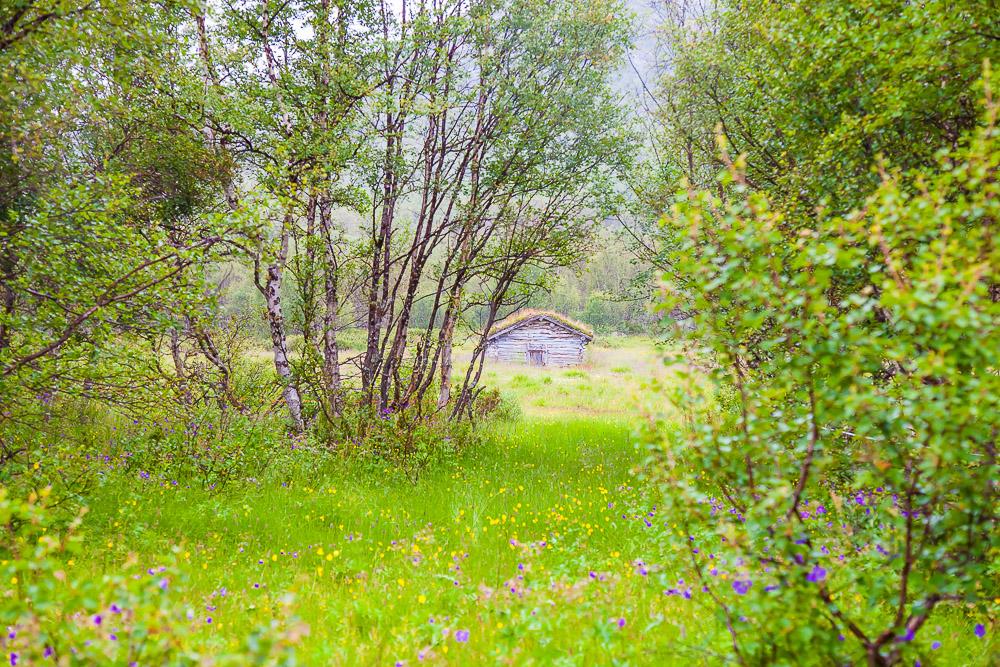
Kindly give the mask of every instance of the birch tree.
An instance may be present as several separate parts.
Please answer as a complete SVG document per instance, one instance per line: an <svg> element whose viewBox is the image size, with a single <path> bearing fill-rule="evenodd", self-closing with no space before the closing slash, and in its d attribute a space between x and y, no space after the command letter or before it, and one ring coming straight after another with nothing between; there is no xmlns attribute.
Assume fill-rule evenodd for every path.
<svg viewBox="0 0 1000 667"><path fill-rule="evenodd" d="M335 231L330 217L331 206L340 195L337 182L349 151L346 129L357 104L366 94L366 84L359 72L364 59L365 27L364 8L351 3L326 0L299 2L266 1L228 4L217 18L214 31L204 16L198 17L204 69L215 94L210 115L210 135L241 165L243 194L228 197L232 209L257 216L263 223L260 233L242 246L253 266L254 282L263 297L275 370L282 385L283 398L294 431L303 431L306 420L300 383L289 352L287 314L281 299L292 254L307 297L304 338L325 361L326 389L323 398L327 405L339 406L339 365L335 338L337 299ZM324 299L326 310L321 328L314 316L315 275L325 260Z"/></svg>
<svg viewBox="0 0 1000 667"><path fill-rule="evenodd" d="M438 0L416 4L398 25L383 14L385 48L381 58L385 83L369 113L381 156L368 184L373 203L368 233L371 252L366 349L361 364L363 402L381 411L403 409L420 402L435 380L439 388L434 404L441 411L452 401L453 347L457 326L472 308L489 302L501 309L510 287L528 267L571 264L585 249L589 231L605 214L611 174L630 158L630 145L608 80L629 37L621 6L614 2L590 3L584 10L575 2L493 1L461 2ZM411 339L413 307L424 298L432 303L426 326ZM466 409L479 373L464 378L462 407L452 413L456 418ZM408 206L413 212L412 223L404 216Z"/></svg>

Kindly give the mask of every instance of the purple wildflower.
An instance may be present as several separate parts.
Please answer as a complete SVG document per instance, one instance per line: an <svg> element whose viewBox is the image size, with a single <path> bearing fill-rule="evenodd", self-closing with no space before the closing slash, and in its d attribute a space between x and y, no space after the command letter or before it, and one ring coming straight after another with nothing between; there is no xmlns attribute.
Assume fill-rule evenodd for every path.
<svg viewBox="0 0 1000 667"><path fill-rule="evenodd" d="M808 573L806 577L807 581L814 583L817 583L824 580L827 574L827 570L819 565L815 565L812 570Z"/></svg>
<svg viewBox="0 0 1000 667"><path fill-rule="evenodd" d="M732 585L733 590L739 595L745 595L750 589L752 585L752 581L748 580L734 580Z"/></svg>
<svg viewBox="0 0 1000 667"><path fill-rule="evenodd" d="M455 632L455 640L460 643L465 643L469 641L470 635L470 631L466 629L462 629Z"/></svg>
<svg viewBox="0 0 1000 667"><path fill-rule="evenodd" d="M974 633L977 637L981 638L985 636L986 630L984 624L981 623L976 625L974 629Z"/></svg>

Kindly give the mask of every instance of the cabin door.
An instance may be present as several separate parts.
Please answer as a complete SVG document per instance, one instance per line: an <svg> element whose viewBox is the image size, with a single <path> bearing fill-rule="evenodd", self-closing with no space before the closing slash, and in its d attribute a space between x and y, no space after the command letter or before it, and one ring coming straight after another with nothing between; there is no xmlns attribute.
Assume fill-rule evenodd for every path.
<svg viewBox="0 0 1000 667"><path fill-rule="evenodd" d="M528 364L534 366L544 366L544 358L542 350L532 349L527 351L528 359Z"/></svg>

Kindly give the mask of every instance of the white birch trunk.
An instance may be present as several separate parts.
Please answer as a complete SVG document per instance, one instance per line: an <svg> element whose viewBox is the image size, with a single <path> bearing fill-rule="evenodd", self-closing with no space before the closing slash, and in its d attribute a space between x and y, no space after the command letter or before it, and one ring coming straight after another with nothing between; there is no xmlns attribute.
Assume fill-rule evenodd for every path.
<svg viewBox="0 0 1000 667"><path fill-rule="evenodd" d="M299 393L295 385L292 371L288 356L284 323L280 301L281 267L276 263L268 267L264 290L268 321L272 342L273 358L276 371L283 386L282 392L295 432L301 432L305 429L301 413L301 401Z"/></svg>

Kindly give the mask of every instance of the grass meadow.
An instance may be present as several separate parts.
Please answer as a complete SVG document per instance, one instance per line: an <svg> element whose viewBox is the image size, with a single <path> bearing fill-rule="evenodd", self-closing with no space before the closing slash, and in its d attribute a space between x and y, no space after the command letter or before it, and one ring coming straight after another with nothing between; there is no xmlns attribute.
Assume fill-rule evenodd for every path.
<svg viewBox="0 0 1000 667"><path fill-rule="evenodd" d="M316 457L306 449L293 450L285 470L270 469L265 478L212 492L182 481L107 473L90 495L83 551L66 565L77 574L160 572L186 608L194 645L206 656L244 642L249 628L275 623L289 628L300 665L532 664L541 665L720 664L728 639L726 627L700 585L683 579L681 564L688 558L687 536L657 510L657 491L639 474L645 455L632 430L650 394L645 385L653 377L670 382L652 342L642 339L625 339L589 350L584 366L562 370L513 366L489 366L485 380L516 400L523 414L518 420L489 425L480 442L414 480L343 457ZM970 631L962 617L942 615L933 638L945 647L936 654L950 664L987 664L987 645L967 642ZM738 564L727 559L725 544L716 539L703 547L716 560L718 589L731 598L730 577L737 577ZM113 633L113 615L101 628ZM866 602L852 599L855 611Z"/></svg>

